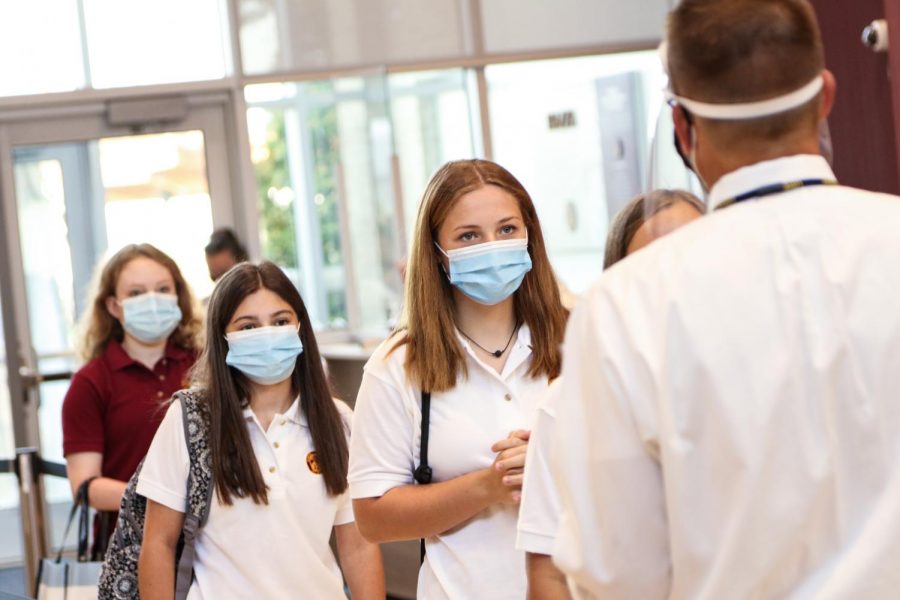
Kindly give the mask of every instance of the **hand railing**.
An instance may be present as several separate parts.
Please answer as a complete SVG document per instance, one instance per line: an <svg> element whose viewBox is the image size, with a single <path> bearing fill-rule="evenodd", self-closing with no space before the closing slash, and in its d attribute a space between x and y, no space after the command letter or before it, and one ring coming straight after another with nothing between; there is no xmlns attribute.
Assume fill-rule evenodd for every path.
<svg viewBox="0 0 900 600"><path fill-rule="evenodd" d="M16 448L15 458L0 459L0 473L11 473L16 475L18 481L20 518L22 526L23 554L25 589L34 594L38 570L41 560L48 555L49 539L46 514L47 508L44 488L41 476L48 475L67 479L66 465L41 459L38 448L32 447ZM71 370L63 369L47 372L41 372L23 367L18 370L24 396L22 400L25 406L38 397L40 386L44 382L67 381L74 375ZM69 353L42 357L43 358L69 357Z"/></svg>

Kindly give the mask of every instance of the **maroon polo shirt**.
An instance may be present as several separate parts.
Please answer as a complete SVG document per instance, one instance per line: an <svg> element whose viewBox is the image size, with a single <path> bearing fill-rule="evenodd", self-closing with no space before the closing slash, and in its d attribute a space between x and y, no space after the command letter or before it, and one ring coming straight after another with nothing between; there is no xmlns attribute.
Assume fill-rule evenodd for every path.
<svg viewBox="0 0 900 600"><path fill-rule="evenodd" d="M187 374L196 357L193 352L168 343L163 356L151 370L131 358L117 341L111 339L102 355L89 362L74 375L63 403L62 418L64 455L82 452L100 452L103 456L101 475L122 481L128 481L147 452L173 393L188 386Z"/></svg>

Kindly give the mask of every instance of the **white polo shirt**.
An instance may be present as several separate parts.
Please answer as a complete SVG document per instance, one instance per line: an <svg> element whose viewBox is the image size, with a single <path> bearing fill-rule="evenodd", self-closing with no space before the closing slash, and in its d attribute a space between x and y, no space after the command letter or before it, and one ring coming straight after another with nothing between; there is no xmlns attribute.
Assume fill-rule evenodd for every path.
<svg viewBox="0 0 900 600"><path fill-rule="evenodd" d="M900 597L900 277L900 198L843 187L813 186L742 202L693 222L610 268L577 306L568 324L552 464L560 485L561 517L553 558L587 598L668 600L773 599L807 600L894 599ZM803 155L759 163L725 175L710 192L712 206L764 186L835 177L823 158Z"/></svg>
<svg viewBox="0 0 900 600"><path fill-rule="evenodd" d="M244 413L253 449L268 490L268 505L258 505L248 498L234 498L231 506L222 505L214 492L208 522L200 532L196 545L195 578L188 596L189 600L248 599L297 597L331 599L345 599L341 572L329 544L333 526L353 522L352 506L348 492L336 497L327 494L322 475L314 473L307 461L314 448L309 429L298 398L282 416L277 414L266 432L249 407ZM184 512L189 461L182 423L182 409L176 401L169 409L157 432L146 457L137 488L139 494L179 512ZM353 415L343 402L335 401L346 424Z"/></svg>
<svg viewBox="0 0 900 600"><path fill-rule="evenodd" d="M547 555L552 555L559 522L560 502L550 462L550 456L554 438L554 431L556 415L555 408L560 387L558 378L550 386L545 397L538 407L526 457L526 467L519 512L516 548L525 552Z"/></svg>
<svg viewBox="0 0 900 600"><path fill-rule="evenodd" d="M435 482L446 481L491 465L495 457L490 447L516 429L530 429L538 401L547 389L547 378L533 379L527 375L532 353L530 331L522 325L502 373L498 373L480 360L464 338L458 336L467 356L468 379L460 378L454 388L446 392L432 394L430 422L429 460ZM419 461L421 413L420 390L409 384L404 368L405 346L389 353L397 339L389 339L377 350L366 366L355 410L354 433L351 443L349 478L352 498L380 497L391 488L414 484L413 472ZM445 599L464 600L479 598L523 600L526 593L524 553L515 549L517 507L499 504L490 507L448 533L426 539L426 558L419 574L417 597L423 600Z"/></svg>

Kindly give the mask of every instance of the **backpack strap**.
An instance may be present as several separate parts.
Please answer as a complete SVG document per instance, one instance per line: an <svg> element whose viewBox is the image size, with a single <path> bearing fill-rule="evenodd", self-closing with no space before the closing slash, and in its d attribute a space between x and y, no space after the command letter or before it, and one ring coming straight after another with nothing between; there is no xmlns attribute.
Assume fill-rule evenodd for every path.
<svg viewBox="0 0 900 600"><path fill-rule="evenodd" d="M414 472L414 480L419 484L427 484L432 482L432 470L428 463L428 450L430 427L430 406L431 396L430 392L421 391L421 415L420 450L419 465ZM424 563L425 553L425 540L423 537L420 541L420 563Z"/></svg>
<svg viewBox="0 0 900 600"><path fill-rule="evenodd" d="M421 435L419 465L414 472L414 478L417 483L422 484L427 484L432 482L432 470L428 463L428 452L430 421L430 404L431 396L430 392L421 391Z"/></svg>
<svg viewBox="0 0 900 600"><path fill-rule="evenodd" d="M182 531L183 546L176 570L176 581L175 600L184 600L187 596L193 580L193 566L197 536L208 519L213 491L208 435L209 424L208 409L199 394L193 391L180 391L175 396L181 403L185 438L190 459L185 516Z"/></svg>

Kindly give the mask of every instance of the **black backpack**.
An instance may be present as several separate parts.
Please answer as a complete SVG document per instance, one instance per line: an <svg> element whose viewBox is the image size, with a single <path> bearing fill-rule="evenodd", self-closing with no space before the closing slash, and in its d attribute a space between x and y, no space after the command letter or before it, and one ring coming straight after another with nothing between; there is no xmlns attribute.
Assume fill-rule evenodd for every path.
<svg viewBox="0 0 900 600"><path fill-rule="evenodd" d="M193 579L193 564L197 534L207 520L213 492L210 450L207 437L209 429L209 417L208 408L198 390L181 390L174 395L173 400L179 400L181 404L185 438L190 456L190 462L184 523L176 554L176 600L183 600L187 595ZM143 464L143 460L128 483L121 503L116 526L107 550L99 581L98 600L135 600L139 599L138 580L138 563L142 542L147 500L135 492Z"/></svg>

